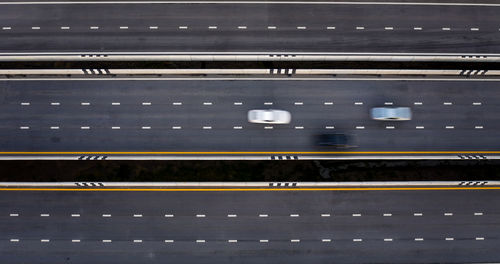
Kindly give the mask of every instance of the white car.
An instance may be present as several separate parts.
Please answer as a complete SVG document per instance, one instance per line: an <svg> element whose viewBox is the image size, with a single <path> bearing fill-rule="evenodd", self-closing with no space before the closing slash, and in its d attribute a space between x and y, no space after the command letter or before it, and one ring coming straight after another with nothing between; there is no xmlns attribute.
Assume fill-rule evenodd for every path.
<svg viewBox="0 0 500 264"><path fill-rule="evenodd" d="M286 124L290 123L291 119L291 115L290 112L282 110L275 110L271 109L265 110L255 109L257 110L250 110L248 113L248 120L250 123L273 124Z"/></svg>
<svg viewBox="0 0 500 264"><path fill-rule="evenodd" d="M408 107L376 107L371 109L371 118L375 120L386 121L404 121L411 120L412 116L411 109Z"/></svg>

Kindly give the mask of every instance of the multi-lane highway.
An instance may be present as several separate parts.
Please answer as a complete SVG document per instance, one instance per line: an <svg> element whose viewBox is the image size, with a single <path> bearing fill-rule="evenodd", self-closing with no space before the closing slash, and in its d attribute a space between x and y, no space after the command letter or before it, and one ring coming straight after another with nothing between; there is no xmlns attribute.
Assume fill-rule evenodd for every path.
<svg viewBox="0 0 500 264"><path fill-rule="evenodd" d="M500 9L499 4L449 3L415 3L303 2L219 2L203 3L190 1L173 3L163 2L84 1L48 2L44 1L32 2L9 1L0 3L0 52L5 53L75 52L85 54L96 52L257 52L261 53L272 52L291 52L406 53L500 54L500 26L498 16Z"/></svg>
<svg viewBox="0 0 500 264"><path fill-rule="evenodd" d="M209 191L190 191L174 189L157 189L153 191L106 191L56 190L37 187L41 191L25 190L0 190L0 262L5 263L166 263L260 263L264 262L297 263L490 263L500 261L498 247L500 232L498 189L487 186L466 189L422 189L405 186L389 190L372 186L370 191L354 188L278 191L271 189L256 191L230 191L222 189Z"/></svg>
<svg viewBox="0 0 500 264"><path fill-rule="evenodd" d="M159 79L153 80L4 80L0 82L2 94L0 109L0 151L4 154L78 154L87 152L97 154L164 154L271 154L277 152L285 154L331 153L353 155L384 151L396 154L413 154L444 151L448 154L482 153L487 154L498 153L500 146L498 139L500 105L497 91L499 82L494 80L437 80L325 79L191 79L187 78L174 80ZM265 125L247 123L248 109L282 109L292 112L292 122L286 125ZM413 109L413 120L401 122L385 122L370 120L369 109L376 106L407 106ZM356 148L341 150L315 147L313 137L319 134L340 132L354 135Z"/></svg>

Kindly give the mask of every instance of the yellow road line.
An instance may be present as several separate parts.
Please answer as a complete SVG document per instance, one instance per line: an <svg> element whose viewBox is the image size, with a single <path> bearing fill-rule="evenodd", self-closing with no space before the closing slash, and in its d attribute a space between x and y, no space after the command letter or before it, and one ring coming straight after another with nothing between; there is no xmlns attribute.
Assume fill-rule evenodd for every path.
<svg viewBox="0 0 500 264"><path fill-rule="evenodd" d="M40 152L36 151L31 152L29 151L2 151L0 155L78 155L86 155L90 154L99 155L173 155L239 155L243 154L254 155L287 154L500 154L500 151L351 151L353 152L345 151L303 151L305 152L297 151L268 151L270 152L262 151L218 151L206 152L198 151L192 152L188 151L184 152L171 152L167 151L151 152L132 152L124 151L116 152L89 151L85 152L63 151L62 152L56 151L52 152L48 151L44 151Z"/></svg>
<svg viewBox="0 0 500 264"><path fill-rule="evenodd" d="M500 190L500 186L492 187L396 187L392 188L388 187L354 188L345 187L329 188L231 188L164 188L166 189L158 188L109 188L105 189L95 188L14 188L0 188L0 191L86 191L109 192L125 191L128 192L208 192L231 191L415 191L430 190L428 191L437 190Z"/></svg>

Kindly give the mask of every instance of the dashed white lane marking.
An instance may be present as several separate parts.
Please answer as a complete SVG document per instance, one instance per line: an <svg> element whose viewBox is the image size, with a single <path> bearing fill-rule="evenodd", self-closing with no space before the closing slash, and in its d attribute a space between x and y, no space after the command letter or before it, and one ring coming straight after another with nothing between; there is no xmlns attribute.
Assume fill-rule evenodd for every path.
<svg viewBox="0 0 500 264"><path fill-rule="evenodd" d="M50 239L41 239L42 244L43 243L47 243L50 242Z"/></svg>
<svg viewBox="0 0 500 264"><path fill-rule="evenodd" d="M477 106L479 106L483 104L480 102L473 102L472 105Z"/></svg>
<svg viewBox="0 0 500 264"><path fill-rule="evenodd" d="M485 238L483 237L476 237L475 240L485 240Z"/></svg>
<svg viewBox="0 0 500 264"><path fill-rule="evenodd" d="M325 126L325 129L334 129L334 126Z"/></svg>
<svg viewBox="0 0 500 264"><path fill-rule="evenodd" d="M51 215L49 214L40 214L40 217L48 217Z"/></svg>
<svg viewBox="0 0 500 264"><path fill-rule="evenodd" d="M424 129L424 126L416 126L416 129Z"/></svg>
<svg viewBox="0 0 500 264"><path fill-rule="evenodd" d="M481 212L476 212L475 211L474 216L481 216L484 214Z"/></svg>
<svg viewBox="0 0 500 264"><path fill-rule="evenodd" d="M203 105L212 105L212 102L203 102Z"/></svg>
<svg viewBox="0 0 500 264"><path fill-rule="evenodd" d="M423 216L423 213L415 213L412 215L417 216Z"/></svg>
<svg viewBox="0 0 500 264"><path fill-rule="evenodd" d="M59 128L59 126L51 126L50 129L53 130L58 130Z"/></svg>
<svg viewBox="0 0 500 264"><path fill-rule="evenodd" d="M383 216L385 217L389 217L393 215L390 213L384 213Z"/></svg>
<svg viewBox="0 0 500 264"><path fill-rule="evenodd" d="M384 102L384 105L393 105L393 102Z"/></svg>
<svg viewBox="0 0 500 264"><path fill-rule="evenodd" d="M392 30L395 28L391 27L386 27L383 29L388 30Z"/></svg>
<svg viewBox="0 0 500 264"><path fill-rule="evenodd" d="M63 26L62 25L61 30L70 30L70 27L68 26Z"/></svg>
<svg viewBox="0 0 500 264"><path fill-rule="evenodd" d="M364 129L366 127L362 126L356 126L356 129Z"/></svg>
<svg viewBox="0 0 500 264"><path fill-rule="evenodd" d="M20 215L16 213L12 213L8 216L13 217L17 217Z"/></svg>
<svg viewBox="0 0 500 264"><path fill-rule="evenodd" d="M97 30L100 28L97 26L91 26L90 29L93 30Z"/></svg>
<svg viewBox="0 0 500 264"><path fill-rule="evenodd" d="M196 240L196 243L204 243L207 241L203 240Z"/></svg>
<svg viewBox="0 0 500 264"><path fill-rule="evenodd" d="M204 214L197 214L196 217L199 218L203 218L207 216Z"/></svg>
<svg viewBox="0 0 500 264"><path fill-rule="evenodd" d="M395 127L393 126L386 126L386 129L395 129Z"/></svg>
<svg viewBox="0 0 500 264"><path fill-rule="evenodd" d="M28 102L21 102L21 105L24 106L28 106L31 104Z"/></svg>
<svg viewBox="0 0 500 264"><path fill-rule="evenodd" d="M303 105L303 102L294 102L294 105Z"/></svg>
<svg viewBox="0 0 500 264"><path fill-rule="evenodd" d="M238 26L238 29L247 29L247 26Z"/></svg>
<svg viewBox="0 0 500 264"><path fill-rule="evenodd" d="M270 241L266 239L262 239L258 241L261 243L267 243Z"/></svg>
<svg viewBox="0 0 500 264"><path fill-rule="evenodd" d="M114 130L118 130L121 128L117 126L112 126L114 127L110 127Z"/></svg>
<svg viewBox="0 0 500 264"><path fill-rule="evenodd" d="M40 27L36 26L30 28L33 30L40 30Z"/></svg>
<svg viewBox="0 0 500 264"><path fill-rule="evenodd" d="M446 129L454 129L454 126L445 126Z"/></svg>
<svg viewBox="0 0 500 264"><path fill-rule="evenodd" d="M243 103L241 102L234 102L234 105L243 105Z"/></svg>
<svg viewBox="0 0 500 264"><path fill-rule="evenodd" d="M448 213L444 213L444 216L453 216L453 213L452 213L446 212Z"/></svg>
<svg viewBox="0 0 500 264"><path fill-rule="evenodd" d="M470 28L471 31L479 31L479 28Z"/></svg>
<svg viewBox="0 0 500 264"><path fill-rule="evenodd" d="M235 218L238 216L235 214L228 214L227 217L231 218Z"/></svg>
<svg viewBox="0 0 500 264"><path fill-rule="evenodd" d="M228 243L237 243L237 240L228 240Z"/></svg>
<svg viewBox="0 0 500 264"><path fill-rule="evenodd" d="M363 216L359 213L356 213L351 215L354 217L358 217Z"/></svg>
<svg viewBox="0 0 500 264"><path fill-rule="evenodd" d="M391 238L384 238L384 242L391 242L394 240Z"/></svg>
<svg viewBox="0 0 500 264"><path fill-rule="evenodd" d="M84 130L88 130L91 128L88 126L82 126L81 129Z"/></svg>
<svg viewBox="0 0 500 264"><path fill-rule="evenodd" d="M58 102L51 102L50 105L54 106L58 106L61 104Z"/></svg>
<svg viewBox="0 0 500 264"><path fill-rule="evenodd" d="M146 130L152 129L151 128L151 126L142 126L141 129Z"/></svg>
<svg viewBox="0 0 500 264"><path fill-rule="evenodd" d="M424 241L424 239L422 238L416 238L413 240L418 241Z"/></svg>
<svg viewBox="0 0 500 264"><path fill-rule="evenodd" d="M415 27L412 29L417 30L422 30L422 27Z"/></svg>
<svg viewBox="0 0 500 264"><path fill-rule="evenodd" d="M21 240L17 239L10 239L10 242L18 242Z"/></svg>
<svg viewBox="0 0 500 264"><path fill-rule="evenodd" d="M110 243L113 241L111 240L102 240L103 243Z"/></svg>
<svg viewBox="0 0 500 264"><path fill-rule="evenodd" d="M327 30L335 30L336 28L337 27L331 26L327 26Z"/></svg>
<svg viewBox="0 0 500 264"><path fill-rule="evenodd" d="M188 26L180 26L177 28L182 29L188 29Z"/></svg>
<svg viewBox="0 0 500 264"><path fill-rule="evenodd" d="M173 102L173 105L177 106L182 105L182 102Z"/></svg>
<svg viewBox="0 0 500 264"><path fill-rule="evenodd" d="M259 214L259 217L263 218L268 217L268 214Z"/></svg>
<svg viewBox="0 0 500 264"><path fill-rule="evenodd" d="M169 218L173 218L174 216L174 214L165 214L165 217Z"/></svg>
<svg viewBox="0 0 500 264"><path fill-rule="evenodd" d="M143 217L143 215L141 214L134 214L133 217L138 218Z"/></svg>
<svg viewBox="0 0 500 264"><path fill-rule="evenodd" d="M209 29L217 29L217 26L208 26Z"/></svg>
<svg viewBox="0 0 500 264"><path fill-rule="evenodd" d="M264 102L264 105L273 105L273 102Z"/></svg>
<svg viewBox="0 0 500 264"><path fill-rule="evenodd" d="M142 240L133 240L133 243L142 243Z"/></svg>
<svg viewBox="0 0 500 264"><path fill-rule="evenodd" d="M165 243L172 243L175 241L173 240L164 240Z"/></svg>
<svg viewBox="0 0 500 264"><path fill-rule="evenodd" d="M362 242L362 239L358 238L354 239L353 238L353 242Z"/></svg>
<svg viewBox="0 0 500 264"><path fill-rule="evenodd" d="M23 130L27 130L31 128L28 126L21 126L20 129Z"/></svg>
<svg viewBox="0 0 500 264"><path fill-rule="evenodd" d="M450 102L443 102L443 105L451 105L454 103Z"/></svg>
<svg viewBox="0 0 500 264"><path fill-rule="evenodd" d="M363 105L363 102L356 102L353 104L358 105Z"/></svg>
<svg viewBox="0 0 500 264"><path fill-rule="evenodd" d="M455 238L448 237L444 239L447 241L453 241L454 239Z"/></svg>
<svg viewBox="0 0 500 264"><path fill-rule="evenodd" d="M158 28L158 26L149 26L149 29L153 30L157 30Z"/></svg>
<svg viewBox="0 0 500 264"><path fill-rule="evenodd" d="M128 29L130 27L126 26L120 26L119 29L124 30Z"/></svg>
<svg viewBox="0 0 500 264"><path fill-rule="evenodd" d="M300 241L300 239L291 239L291 241L290 239L291 243L299 243Z"/></svg>
<svg viewBox="0 0 500 264"><path fill-rule="evenodd" d="M112 102L111 104L114 106L116 106L120 105L120 102Z"/></svg>
<svg viewBox="0 0 500 264"><path fill-rule="evenodd" d="M241 126L234 126L233 129L239 129L240 130L244 128Z"/></svg>
<svg viewBox="0 0 500 264"><path fill-rule="evenodd" d="M329 217L332 215L328 214L321 214L321 217Z"/></svg>
<svg viewBox="0 0 500 264"><path fill-rule="evenodd" d="M273 126L265 126L264 129L273 129Z"/></svg>
<svg viewBox="0 0 500 264"><path fill-rule="evenodd" d="M276 26L268 26L267 29L273 30L277 28Z"/></svg>
<svg viewBox="0 0 500 264"><path fill-rule="evenodd" d="M331 239L323 239L320 241L325 242L331 242Z"/></svg>
<svg viewBox="0 0 500 264"><path fill-rule="evenodd" d="M203 129L208 130L212 129L212 127L210 126L203 126Z"/></svg>
<svg viewBox="0 0 500 264"><path fill-rule="evenodd" d="M423 105L423 103L421 102L414 102L414 105Z"/></svg>
<svg viewBox="0 0 500 264"><path fill-rule="evenodd" d="M445 31L449 31L452 29L448 27L443 27L442 30Z"/></svg>
<svg viewBox="0 0 500 264"><path fill-rule="evenodd" d="M290 217L299 217L299 214L290 214Z"/></svg>
<svg viewBox="0 0 500 264"><path fill-rule="evenodd" d="M91 104L88 102L81 102L81 105L84 106L88 106Z"/></svg>
<svg viewBox="0 0 500 264"><path fill-rule="evenodd" d="M177 129L182 129L182 127L180 126L173 126L172 129L174 129L179 130Z"/></svg>
<svg viewBox="0 0 500 264"><path fill-rule="evenodd" d="M74 243L79 243L82 241L78 239L72 239L71 242Z"/></svg>
<svg viewBox="0 0 500 264"><path fill-rule="evenodd" d="M324 105L333 105L333 102L324 102Z"/></svg>
<svg viewBox="0 0 500 264"><path fill-rule="evenodd" d="M80 217L80 214L71 214L71 217Z"/></svg>
<svg viewBox="0 0 500 264"><path fill-rule="evenodd" d="M299 129L300 130L305 128L302 126L295 126L295 129Z"/></svg>
<svg viewBox="0 0 500 264"><path fill-rule="evenodd" d="M102 214L102 217L107 217L105 218L110 217L111 217L111 214Z"/></svg>
<svg viewBox="0 0 500 264"><path fill-rule="evenodd" d="M364 30L365 28L366 27L358 26L357 25L356 30Z"/></svg>
<svg viewBox="0 0 500 264"><path fill-rule="evenodd" d="M297 26L297 29L300 30L304 30L307 28L304 26Z"/></svg>
<svg viewBox="0 0 500 264"><path fill-rule="evenodd" d="M147 106L149 106L153 104L150 102L142 102L142 105Z"/></svg>
<svg viewBox="0 0 500 264"><path fill-rule="evenodd" d="M9 27L2 27L2 30L10 30L13 28Z"/></svg>

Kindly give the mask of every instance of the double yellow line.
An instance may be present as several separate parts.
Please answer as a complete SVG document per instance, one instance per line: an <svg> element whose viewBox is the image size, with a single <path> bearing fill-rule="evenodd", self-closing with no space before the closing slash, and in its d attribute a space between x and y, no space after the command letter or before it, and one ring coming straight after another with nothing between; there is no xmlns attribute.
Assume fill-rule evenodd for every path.
<svg viewBox="0 0 500 264"><path fill-rule="evenodd" d="M14 187L10 188L0 188L0 191L63 191L86 192L235 192L250 191L254 192L265 191L277 192L290 191L431 191L454 190L500 190L500 186L489 186L491 187L484 186L478 187L468 186L466 187L389 187L369 187L365 188L349 187L301 188L253 188L32 188L34 187L26 188L18 188Z"/></svg>

